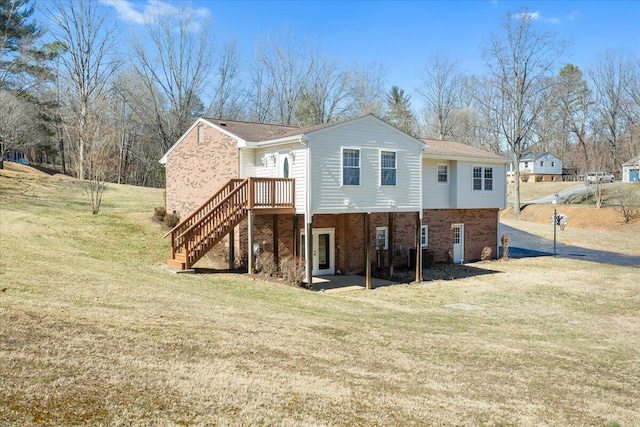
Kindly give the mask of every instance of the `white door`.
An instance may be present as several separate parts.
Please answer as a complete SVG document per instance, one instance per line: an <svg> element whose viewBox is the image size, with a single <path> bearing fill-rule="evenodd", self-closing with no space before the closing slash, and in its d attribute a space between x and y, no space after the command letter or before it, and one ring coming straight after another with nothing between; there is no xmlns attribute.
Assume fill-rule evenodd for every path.
<svg viewBox="0 0 640 427"><path fill-rule="evenodd" d="M454 234L453 249L453 263L464 263L464 224L454 224L453 227Z"/></svg>
<svg viewBox="0 0 640 427"><path fill-rule="evenodd" d="M313 247L313 268L312 275L316 276L321 275L333 275L335 271L334 263L335 253L334 249L335 245L334 228L326 228L322 229L312 229ZM300 242L301 256L304 260L306 250L305 237L306 237L304 232L302 232Z"/></svg>

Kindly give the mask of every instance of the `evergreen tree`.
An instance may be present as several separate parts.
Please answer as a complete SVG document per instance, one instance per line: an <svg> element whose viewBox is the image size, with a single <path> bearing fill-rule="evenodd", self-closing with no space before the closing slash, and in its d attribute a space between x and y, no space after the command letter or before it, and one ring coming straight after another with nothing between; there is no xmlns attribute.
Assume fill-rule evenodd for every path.
<svg viewBox="0 0 640 427"><path fill-rule="evenodd" d="M411 109L410 100L410 95L405 94L404 90L399 88L398 86L393 86L387 96L386 100L387 106L387 112L385 117L386 121L403 131L412 135L416 134L416 123L414 115Z"/></svg>

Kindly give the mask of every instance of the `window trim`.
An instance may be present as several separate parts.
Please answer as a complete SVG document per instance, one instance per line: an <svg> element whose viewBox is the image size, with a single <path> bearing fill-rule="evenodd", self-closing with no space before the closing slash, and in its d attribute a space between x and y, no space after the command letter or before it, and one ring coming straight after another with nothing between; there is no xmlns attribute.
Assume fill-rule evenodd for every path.
<svg viewBox="0 0 640 427"><path fill-rule="evenodd" d="M382 250L388 250L389 236L389 227L387 226L383 226L379 227L376 227L375 242L376 251L377 250L379 250L378 243L378 235L380 231L384 231L384 244Z"/></svg>
<svg viewBox="0 0 640 427"><path fill-rule="evenodd" d="M379 176L378 187L396 187L398 184L398 155L397 150L389 149L380 149L378 154L379 166ZM394 153L395 166L392 170L395 170L395 184L383 184L382 181L383 176L382 171L382 152L387 153ZM390 169L392 168L384 168L386 169Z"/></svg>
<svg viewBox="0 0 640 427"><path fill-rule="evenodd" d="M422 225L421 228L421 247L423 248L427 248L428 246L429 236L428 232L429 226L427 225Z"/></svg>
<svg viewBox="0 0 640 427"><path fill-rule="evenodd" d="M472 180L471 185L472 192L485 192L489 193L494 191L495 186L494 185L495 181L494 166L484 165L472 165L472 172L471 176ZM491 189L486 191L485 187L485 171L489 169L491 170ZM474 174L476 168L479 168L481 171L480 180L481 184L481 188L476 190L474 185L476 178Z"/></svg>
<svg viewBox="0 0 640 427"><path fill-rule="evenodd" d="M449 185L450 180L449 178L450 172L449 174L450 169L450 165L447 163L437 163L436 166L436 183L440 185ZM439 180L440 176L439 167L442 166L446 167L446 182L442 182Z"/></svg>
<svg viewBox="0 0 640 427"><path fill-rule="evenodd" d="M362 151L360 147L348 147L344 146L346 147L341 147L340 164L340 187L357 187L361 186L362 179L361 169L362 171ZM345 150L353 150L358 152L358 167L357 165L358 173L358 184L344 184L344 172L345 168L344 163L344 158ZM349 168L355 168L354 166Z"/></svg>

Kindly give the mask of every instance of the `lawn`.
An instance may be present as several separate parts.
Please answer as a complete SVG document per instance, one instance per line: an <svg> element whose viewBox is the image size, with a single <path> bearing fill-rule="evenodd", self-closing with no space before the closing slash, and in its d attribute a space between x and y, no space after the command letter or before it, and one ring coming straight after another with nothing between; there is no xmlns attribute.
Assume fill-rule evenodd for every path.
<svg viewBox="0 0 640 427"><path fill-rule="evenodd" d="M329 294L304 290L243 275L219 274L173 275L160 268L170 249L162 228L151 221L154 206L163 205L163 191L110 184L100 214L92 216L81 184L71 179L28 173L26 167L0 173L0 425L99 425L342 426L346 425L575 426L640 425L640 288L637 269L546 257L465 265L468 277Z"/></svg>

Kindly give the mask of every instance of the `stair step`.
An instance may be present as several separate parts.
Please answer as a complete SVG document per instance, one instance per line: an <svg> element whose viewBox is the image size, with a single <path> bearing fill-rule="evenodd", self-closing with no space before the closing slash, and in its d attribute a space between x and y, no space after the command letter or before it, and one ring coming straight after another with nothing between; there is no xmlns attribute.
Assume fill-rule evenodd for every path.
<svg viewBox="0 0 640 427"><path fill-rule="evenodd" d="M166 263L168 267L173 268L179 270L186 270L186 262L173 259L168 259Z"/></svg>
<svg viewBox="0 0 640 427"><path fill-rule="evenodd" d="M176 261L180 261L185 262L186 260L186 255L183 253L175 253L174 258Z"/></svg>

